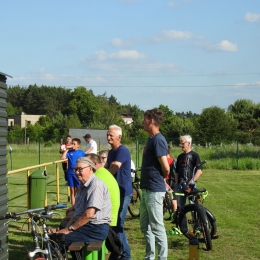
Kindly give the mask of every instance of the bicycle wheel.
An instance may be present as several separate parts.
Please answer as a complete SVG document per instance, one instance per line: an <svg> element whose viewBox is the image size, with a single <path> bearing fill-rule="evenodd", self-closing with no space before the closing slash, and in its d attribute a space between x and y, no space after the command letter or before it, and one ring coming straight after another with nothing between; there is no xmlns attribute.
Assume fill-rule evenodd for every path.
<svg viewBox="0 0 260 260"><path fill-rule="evenodd" d="M178 224L182 233L189 239L198 239L199 242L205 242L205 240L204 236L200 237L199 235L200 231L203 233L202 227L200 227L201 223L198 222L198 213L197 206L194 204L189 204L187 205L186 205L180 210L178 220ZM209 233L210 240L216 235L217 229L215 219L212 214L208 214L210 213L201 205L205 211L206 219L205 223L207 223L207 229Z"/></svg>
<svg viewBox="0 0 260 260"><path fill-rule="evenodd" d="M171 199L167 197L165 197L163 203L163 208L164 220L171 220L172 212L172 206Z"/></svg>
<svg viewBox="0 0 260 260"><path fill-rule="evenodd" d="M55 241L51 240L49 240L49 245L48 247L52 257L52 260L64 260L64 258L57 243Z"/></svg>
<svg viewBox="0 0 260 260"><path fill-rule="evenodd" d="M137 185L135 184L133 184L133 195L129 205L128 206L128 210L130 214L133 218L136 218L140 216L140 205L141 195L140 190L139 190Z"/></svg>

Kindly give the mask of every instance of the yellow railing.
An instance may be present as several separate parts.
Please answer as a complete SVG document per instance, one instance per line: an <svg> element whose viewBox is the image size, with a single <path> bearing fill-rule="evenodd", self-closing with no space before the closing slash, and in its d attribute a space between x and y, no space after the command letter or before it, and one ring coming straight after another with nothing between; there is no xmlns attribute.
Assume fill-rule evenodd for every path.
<svg viewBox="0 0 260 260"><path fill-rule="evenodd" d="M43 167L45 171L47 168L47 166L55 164L56 166L56 192L57 204L61 203L60 202L60 197L59 178L59 164L62 162L66 161L67 159L64 160L60 160L52 162L46 163L41 164L23 168L18 169L10 171L8 171L7 175L11 174L18 173L26 171L27 173L27 207L29 210L30 206L30 182L29 178L31 174L30 171L30 170ZM44 204L47 205L47 193L46 191L46 196ZM70 195L70 191L68 186L68 196Z"/></svg>

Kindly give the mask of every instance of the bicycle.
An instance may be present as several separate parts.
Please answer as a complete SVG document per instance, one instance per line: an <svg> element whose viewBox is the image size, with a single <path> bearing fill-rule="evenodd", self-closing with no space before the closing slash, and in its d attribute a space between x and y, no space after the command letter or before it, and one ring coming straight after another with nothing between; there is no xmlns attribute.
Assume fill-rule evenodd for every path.
<svg viewBox="0 0 260 260"><path fill-rule="evenodd" d="M140 217L140 206L141 194L140 183L140 179L137 174L138 170L139 171L141 170L139 169L135 170L131 170L135 175L133 178L132 186L133 188L133 194L130 202L128 206L128 210L130 214L133 218L137 218Z"/></svg>
<svg viewBox="0 0 260 260"><path fill-rule="evenodd" d="M29 260L64 260L68 259L67 254L63 255L62 254L59 247L57 243L50 239L46 223L47 223L47 219L51 219L53 214L60 214L58 213L50 211L56 209L66 208L68 206L65 204L58 204L56 205L50 205L42 208L38 208L30 209L25 211L17 212L11 212L4 215L0 216L0 220L11 219L5 223L5 225L12 221L17 221L21 219L25 219L25 223L29 223L31 227L31 233L33 240L33 245L34 249L33 251L29 251L24 241L24 245L27 251ZM40 228L37 223L41 224L41 230ZM24 215L27 214L27 216L23 217L20 215ZM24 224L21 231L23 234L23 230ZM40 213L40 211L44 211Z"/></svg>
<svg viewBox="0 0 260 260"><path fill-rule="evenodd" d="M206 188L198 190L195 186L195 182L194 181L189 184L188 185L183 179L180 184L183 190L190 191L186 193L188 198L192 204L188 204L177 208L177 212L175 212L174 221L176 223L176 227L171 228L179 234L182 234L191 240L196 239L200 242L205 243L207 250L212 250L212 239L217 239L218 237L217 232L216 219L212 213L208 209L203 206L203 203L208 194ZM193 172L192 180L194 180L194 174L199 166L207 162L203 161L201 164L194 167ZM175 192L175 195L184 197L185 193L181 193Z"/></svg>

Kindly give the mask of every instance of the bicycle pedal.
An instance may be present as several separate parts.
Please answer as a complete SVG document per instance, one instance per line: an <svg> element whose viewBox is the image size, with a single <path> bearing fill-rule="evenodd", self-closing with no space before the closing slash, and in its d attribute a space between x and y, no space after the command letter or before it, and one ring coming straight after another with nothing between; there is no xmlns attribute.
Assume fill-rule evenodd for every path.
<svg viewBox="0 0 260 260"><path fill-rule="evenodd" d="M213 235L211 239L218 239L219 237L219 236L215 234L216 235Z"/></svg>

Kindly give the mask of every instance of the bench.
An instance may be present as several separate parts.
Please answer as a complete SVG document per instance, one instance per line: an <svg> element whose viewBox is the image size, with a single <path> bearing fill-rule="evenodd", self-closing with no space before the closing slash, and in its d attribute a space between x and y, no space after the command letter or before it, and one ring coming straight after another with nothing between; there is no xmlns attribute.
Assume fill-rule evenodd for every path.
<svg viewBox="0 0 260 260"><path fill-rule="evenodd" d="M96 242L91 242L87 245L86 246L85 242L74 242L68 247L69 251L73 252L82 250L82 259L85 260L105 260L105 255L107 252L106 246L105 245L105 241L94 241Z"/></svg>

